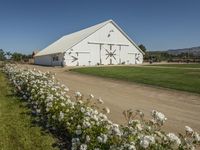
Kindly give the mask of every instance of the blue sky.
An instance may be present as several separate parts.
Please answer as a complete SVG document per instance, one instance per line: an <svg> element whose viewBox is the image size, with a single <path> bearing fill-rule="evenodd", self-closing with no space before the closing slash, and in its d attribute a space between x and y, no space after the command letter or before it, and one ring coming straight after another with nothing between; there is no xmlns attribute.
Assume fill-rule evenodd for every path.
<svg viewBox="0 0 200 150"><path fill-rule="evenodd" d="M200 0L70 0L0 0L0 49L13 52L16 51L27 54L32 52L35 49L42 49L62 36L67 34L112 18L137 44L143 43L149 50L162 50L180 48L198 46L200 46Z"/></svg>

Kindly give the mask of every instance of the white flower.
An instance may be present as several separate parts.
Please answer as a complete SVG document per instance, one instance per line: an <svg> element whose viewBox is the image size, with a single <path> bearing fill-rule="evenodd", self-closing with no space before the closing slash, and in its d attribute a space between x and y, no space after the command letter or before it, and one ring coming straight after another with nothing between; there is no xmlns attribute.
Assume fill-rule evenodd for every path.
<svg viewBox="0 0 200 150"><path fill-rule="evenodd" d="M61 111L59 115L59 119L62 120L63 120L64 116L64 113Z"/></svg>
<svg viewBox="0 0 200 150"><path fill-rule="evenodd" d="M23 95L23 99L25 99L26 101L27 97L26 95L25 95Z"/></svg>
<svg viewBox="0 0 200 150"><path fill-rule="evenodd" d="M103 138L100 136L98 136L97 139L98 142L101 143L103 142Z"/></svg>
<svg viewBox="0 0 200 150"><path fill-rule="evenodd" d="M43 95L41 95L41 98L44 99L46 97Z"/></svg>
<svg viewBox="0 0 200 150"><path fill-rule="evenodd" d="M54 119L55 121L56 117L55 114L54 116L53 114L52 119Z"/></svg>
<svg viewBox="0 0 200 150"><path fill-rule="evenodd" d="M164 114L155 110L152 111L152 116L157 123L159 123L163 124L167 119Z"/></svg>
<svg viewBox="0 0 200 150"><path fill-rule="evenodd" d="M132 144L128 146L128 150L136 150L135 144L134 143L130 143Z"/></svg>
<svg viewBox="0 0 200 150"><path fill-rule="evenodd" d="M110 109L107 107L106 107L103 109L105 113L109 114L110 113Z"/></svg>
<svg viewBox="0 0 200 150"><path fill-rule="evenodd" d="M82 130L80 129L79 129L74 132L78 135L82 134Z"/></svg>
<svg viewBox="0 0 200 150"><path fill-rule="evenodd" d="M136 127L139 131L143 131L141 130L143 129L141 124L139 122L138 124L137 122Z"/></svg>
<svg viewBox="0 0 200 150"><path fill-rule="evenodd" d="M66 87L65 86L64 91L68 92L69 90L70 89Z"/></svg>
<svg viewBox="0 0 200 150"><path fill-rule="evenodd" d="M87 145L85 144L81 144L80 149L81 150L87 150Z"/></svg>
<svg viewBox="0 0 200 150"><path fill-rule="evenodd" d="M200 142L200 135L196 132L195 131L194 136L195 140L198 142Z"/></svg>
<svg viewBox="0 0 200 150"><path fill-rule="evenodd" d="M95 97L93 96L95 95L91 94L89 95L90 99L93 99Z"/></svg>
<svg viewBox="0 0 200 150"><path fill-rule="evenodd" d="M64 107L65 105L66 104L62 102L61 105L62 106Z"/></svg>
<svg viewBox="0 0 200 150"><path fill-rule="evenodd" d="M42 111L40 109L36 109L36 112L39 113Z"/></svg>
<svg viewBox="0 0 200 150"><path fill-rule="evenodd" d="M119 125L117 124L113 124L112 129L113 133L118 136L121 136L122 134L119 128Z"/></svg>
<svg viewBox="0 0 200 150"><path fill-rule="evenodd" d="M46 109L47 113L49 110L48 106Z"/></svg>
<svg viewBox="0 0 200 150"><path fill-rule="evenodd" d="M86 111L85 108L81 107L81 112L84 113Z"/></svg>
<svg viewBox="0 0 200 150"><path fill-rule="evenodd" d="M83 123L83 127L86 128L90 128L91 126L90 122L84 120Z"/></svg>
<svg viewBox="0 0 200 150"><path fill-rule="evenodd" d="M101 104L105 103L104 102L101 98L101 97L96 100Z"/></svg>
<svg viewBox="0 0 200 150"><path fill-rule="evenodd" d="M80 144L80 139L78 138L72 138L72 146L75 146Z"/></svg>
<svg viewBox="0 0 200 150"><path fill-rule="evenodd" d="M177 148L181 143L181 142L179 138L173 133L168 133L167 136L172 143L173 141L173 143Z"/></svg>
<svg viewBox="0 0 200 150"><path fill-rule="evenodd" d="M97 116L98 115L94 115L92 116L94 120L98 123L99 119Z"/></svg>
<svg viewBox="0 0 200 150"><path fill-rule="evenodd" d="M194 132L192 128L188 126L185 126L185 129L186 133L192 134Z"/></svg>
<svg viewBox="0 0 200 150"><path fill-rule="evenodd" d="M106 143L108 139L108 138L106 134L101 134L101 135L103 139L103 141L101 142Z"/></svg>
<svg viewBox="0 0 200 150"><path fill-rule="evenodd" d="M144 139L143 138L140 142L140 146L144 148L148 148L149 146L149 141Z"/></svg>
<svg viewBox="0 0 200 150"><path fill-rule="evenodd" d="M79 104L83 104L83 101L79 100L78 102Z"/></svg>
<svg viewBox="0 0 200 150"><path fill-rule="evenodd" d="M77 129L81 129L81 126L79 125L77 125Z"/></svg>
<svg viewBox="0 0 200 150"><path fill-rule="evenodd" d="M86 137L86 142L90 142L90 136L88 134Z"/></svg>
<svg viewBox="0 0 200 150"><path fill-rule="evenodd" d="M150 144L154 144L155 142L155 138L152 136L145 136L141 138L140 141L140 145L144 148L150 147L149 146Z"/></svg>
<svg viewBox="0 0 200 150"><path fill-rule="evenodd" d="M76 98L77 97L81 97L83 95L78 91L76 92L75 93Z"/></svg>

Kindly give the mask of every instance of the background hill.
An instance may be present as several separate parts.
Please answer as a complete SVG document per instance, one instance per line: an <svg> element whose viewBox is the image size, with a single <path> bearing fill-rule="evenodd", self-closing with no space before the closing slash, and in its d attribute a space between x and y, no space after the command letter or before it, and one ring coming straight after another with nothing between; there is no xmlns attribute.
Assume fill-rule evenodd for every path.
<svg viewBox="0 0 200 150"><path fill-rule="evenodd" d="M144 57L144 61L149 62L151 61L154 62L166 61L171 62L198 62L199 64L200 60L200 46L196 47L187 48L177 49L173 49L162 51L146 51L146 55Z"/></svg>
<svg viewBox="0 0 200 150"><path fill-rule="evenodd" d="M172 49L165 51L169 54L176 55L178 55L182 53L188 53L192 54L196 56L200 56L200 46L196 47L187 48L179 49Z"/></svg>

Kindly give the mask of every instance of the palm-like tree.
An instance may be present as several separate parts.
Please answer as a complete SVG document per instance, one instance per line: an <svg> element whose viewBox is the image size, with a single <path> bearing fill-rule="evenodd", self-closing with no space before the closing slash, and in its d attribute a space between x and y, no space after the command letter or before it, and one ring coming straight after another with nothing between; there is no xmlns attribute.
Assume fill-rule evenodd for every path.
<svg viewBox="0 0 200 150"><path fill-rule="evenodd" d="M6 52L7 59L10 59L12 55L12 53L8 51L9 52Z"/></svg>
<svg viewBox="0 0 200 150"><path fill-rule="evenodd" d="M0 61L6 60L5 59L5 53L2 48L1 50L0 48Z"/></svg>

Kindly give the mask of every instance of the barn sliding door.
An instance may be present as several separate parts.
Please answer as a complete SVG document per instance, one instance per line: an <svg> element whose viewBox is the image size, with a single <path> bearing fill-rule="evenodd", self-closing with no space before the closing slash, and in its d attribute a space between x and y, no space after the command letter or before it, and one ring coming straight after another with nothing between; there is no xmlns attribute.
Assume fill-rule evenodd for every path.
<svg viewBox="0 0 200 150"><path fill-rule="evenodd" d="M90 52L68 52L70 53L66 53L65 58L65 65L70 66L83 66L90 65Z"/></svg>

